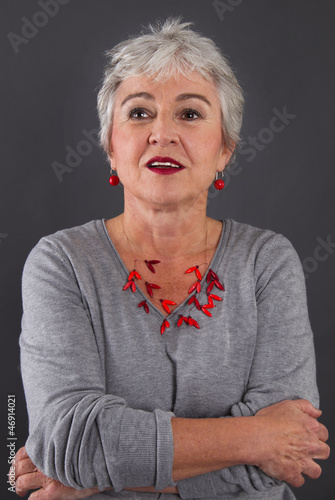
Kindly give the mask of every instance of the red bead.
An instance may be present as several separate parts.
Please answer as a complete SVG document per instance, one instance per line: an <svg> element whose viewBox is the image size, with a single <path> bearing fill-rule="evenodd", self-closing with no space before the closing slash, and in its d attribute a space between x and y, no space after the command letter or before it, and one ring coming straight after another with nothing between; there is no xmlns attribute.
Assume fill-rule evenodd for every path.
<svg viewBox="0 0 335 500"><path fill-rule="evenodd" d="M189 306L190 305L195 301L195 295L191 296L191 297L188 302Z"/></svg>
<svg viewBox="0 0 335 500"><path fill-rule="evenodd" d="M223 286L218 280L214 280L215 286L219 289L223 291L224 291L224 287Z"/></svg>
<svg viewBox="0 0 335 500"><path fill-rule="evenodd" d="M156 284L151 283L149 284L151 288L157 289L161 289L161 287L160 286Z"/></svg>
<svg viewBox="0 0 335 500"><path fill-rule="evenodd" d="M200 271L199 272L198 267L195 271L196 275L198 279L198 280L202 280L202 277Z"/></svg>
<svg viewBox="0 0 335 500"><path fill-rule="evenodd" d="M193 319L193 326L199 329L200 329L200 327L197 321Z"/></svg>
<svg viewBox="0 0 335 500"><path fill-rule="evenodd" d="M128 288L132 286L133 282L133 280L130 280L124 285L123 290L127 290Z"/></svg>
<svg viewBox="0 0 335 500"><path fill-rule="evenodd" d="M150 261L145 260L145 263L150 271L153 273L155 273L155 270L153 266Z"/></svg>
<svg viewBox="0 0 335 500"><path fill-rule="evenodd" d="M219 279L216 273L211 269L209 269L209 271L214 280L219 280Z"/></svg>
<svg viewBox="0 0 335 500"><path fill-rule="evenodd" d="M166 312L170 314L171 311L170 310L169 305L176 305L176 303L170 300L166 300L160 299L161 302L163 307L164 308Z"/></svg>
<svg viewBox="0 0 335 500"><path fill-rule="evenodd" d="M119 177L116 175L112 175L109 179L110 184L113 186L115 186L119 184Z"/></svg>
<svg viewBox="0 0 335 500"><path fill-rule="evenodd" d="M209 294L209 297L213 299L218 301L222 301L223 300L222 298L218 296L213 294Z"/></svg>
<svg viewBox="0 0 335 500"><path fill-rule="evenodd" d="M197 309L200 310L201 310L201 307L199 302L197 298L195 298L194 302Z"/></svg>
<svg viewBox="0 0 335 500"><path fill-rule="evenodd" d="M171 311L170 310L168 306L163 299L160 299L162 304L162 306L167 313L170 314Z"/></svg>
<svg viewBox="0 0 335 500"><path fill-rule="evenodd" d="M162 336L163 332L164 334L165 329L170 327L170 325L168 321L166 320L164 320L161 326L160 332Z"/></svg>
<svg viewBox="0 0 335 500"><path fill-rule="evenodd" d="M203 305L202 308L202 312L207 315L207 316L212 317L212 315Z"/></svg>
<svg viewBox="0 0 335 500"><path fill-rule="evenodd" d="M221 179L217 179L214 183L214 185L215 189L220 190L222 190L223 189L225 184L223 180Z"/></svg>
<svg viewBox="0 0 335 500"><path fill-rule="evenodd" d="M149 283L148 282L144 283L146 284L147 291L150 297L153 297L153 292L151 287Z"/></svg>
<svg viewBox="0 0 335 500"><path fill-rule="evenodd" d="M187 273L192 273L190 272L196 271L196 270L198 266L193 266L195 267L192 267L185 271L185 275Z"/></svg>
<svg viewBox="0 0 335 500"><path fill-rule="evenodd" d="M128 278L128 280L132 280L134 277L134 275L137 279L141 280L142 279L139 273L134 269L129 275Z"/></svg>
<svg viewBox="0 0 335 500"><path fill-rule="evenodd" d="M203 305L202 307L208 310L208 309L216 307L213 302L212 303L208 303Z"/></svg>
<svg viewBox="0 0 335 500"><path fill-rule="evenodd" d="M182 325L184 318L185 317L181 316L178 321L177 323L177 327L180 327Z"/></svg>
<svg viewBox="0 0 335 500"><path fill-rule="evenodd" d="M145 312L148 313L149 313L149 307L146 301L145 300L141 302L140 302L138 306L140 309L140 307L144 307Z"/></svg>
<svg viewBox="0 0 335 500"><path fill-rule="evenodd" d="M191 286L188 291L189 295L191 293L196 289L197 285L198 282L196 282L192 285Z"/></svg>

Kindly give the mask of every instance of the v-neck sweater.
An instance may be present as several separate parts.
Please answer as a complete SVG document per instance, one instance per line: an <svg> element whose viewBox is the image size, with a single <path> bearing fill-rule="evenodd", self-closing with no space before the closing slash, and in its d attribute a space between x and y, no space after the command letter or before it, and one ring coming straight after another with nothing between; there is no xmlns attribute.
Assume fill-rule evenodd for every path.
<svg viewBox="0 0 335 500"><path fill-rule="evenodd" d="M29 416L29 436L26 443L27 452L37 467L47 475L76 488L114 488L90 497L98 499L144 498L151 499L201 498L289 500L296 498L286 484L271 478L254 466L239 465L177 482L179 495L126 492L125 487L153 486L158 490L172 485L173 443L171 417L199 418L254 415L259 409L285 399L305 398L318 406L313 338L308 318L304 278L299 258L289 241L282 235L228 219L224 221L221 237L210 266L224 284L225 292L215 288L215 293L223 298L211 310L212 318L193 306L191 314L201 329L188 325L176 326L180 315L189 316L190 308L187 298L167 318L170 325L161 336L159 332L165 315L149 302L149 314L137 305L146 298L142 291L122 290L129 275L107 232L104 220L97 220L42 238L31 252L25 264L22 283L24 313L20 340L22 374ZM200 303L207 303L205 276L199 298Z"/></svg>

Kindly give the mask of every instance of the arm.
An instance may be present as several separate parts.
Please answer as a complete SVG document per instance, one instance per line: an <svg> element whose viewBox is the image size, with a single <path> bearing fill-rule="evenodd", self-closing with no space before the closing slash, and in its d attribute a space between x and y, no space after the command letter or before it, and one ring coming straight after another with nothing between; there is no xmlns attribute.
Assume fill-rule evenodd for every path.
<svg viewBox="0 0 335 500"><path fill-rule="evenodd" d="M329 451L323 444L328 438L328 433L324 426L318 424L316 418L322 413L305 400L281 402L258 412L256 417L247 420L254 425L244 425L247 419L240 419L241 427L234 418L234 426L230 428L224 427L225 431L233 434L229 444L244 451L235 454L240 462L243 453L246 462L256 463L271 475L288 480L295 486L301 486L304 481L301 472L313 478L318 478L322 470L311 458L327 459ZM200 420L194 423L188 419L174 419L176 432L177 450L174 462L176 474L180 474L182 478L192 476L197 466L202 473L205 469L211 470L217 466L226 463L228 454L223 447L224 440L217 440L216 427L219 419ZM76 500L86 498L99 492L99 488L79 489L65 486L58 481L49 478L36 468L26 453L25 448L21 448L15 457L16 491L22 497L31 489L38 489L33 500L43 500L46 493L49 500ZM158 493L153 487L143 487L141 488L124 488L134 491ZM199 451L208 453L208 442L214 434L216 442L210 444L210 455L204 458L199 456ZM160 491L160 493L178 494L178 488L171 487ZM198 428L197 440L194 438L195 424ZM310 443L306 448L306 437L309 433ZM249 432L248 436L243 435L243 427ZM204 425L209 427L204 434ZM205 448L203 441L204 437L207 442ZM237 432L234 440L234 427ZM243 436L247 441L242 441Z"/></svg>
<svg viewBox="0 0 335 500"><path fill-rule="evenodd" d="M248 385L242 401L231 407L231 416L238 417L256 415L259 410L275 403L288 399L305 398L318 406L318 394L316 384L314 344L308 318L304 277L299 259L289 242L281 236L276 236L266 243L255 258L255 306L257 310L258 331L252 364L250 370ZM297 482L292 482L289 477L281 477L272 472L270 477L257 467L242 465L179 482L178 487L182 498L197 498L203 496L205 490L213 496L245 490L251 494L281 484L272 477L279 478L296 486L301 485L304 478L300 475ZM262 468L269 473L269 469Z"/></svg>
<svg viewBox="0 0 335 500"><path fill-rule="evenodd" d="M158 411L153 413L130 409L122 398L106 394L101 371L98 350L88 313L85 309L69 263L63 260L50 245L44 245L43 251L34 252L26 269L23 284L25 313L21 340L22 354L22 367L30 420L30 434L27 444L27 451L39 468L50 477L59 479L63 484L78 488L97 487L101 490L112 487L118 489L135 486L154 486L159 489L171 486L172 453L164 455L171 458L171 463L162 461L162 453L175 444L173 476L177 480L240 463L248 463L245 446L240 449L241 454L237 457L235 444L238 439L249 442L242 437L250 434L251 419L207 419L201 420L173 419L173 440L170 422L172 414ZM156 451L156 438L158 434L160 442L159 461L163 468L156 479L158 465L152 459L152 450ZM213 450L215 446L218 452L213 459ZM164 482L159 475L165 474Z"/></svg>
<svg viewBox="0 0 335 500"><path fill-rule="evenodd" d="M100 493L100 491L97 487L82 489L78 489L64 485L60 482L46 476L38 469L35 466L29 457L24 446L17 451L15 458L15 479L16 493L22 497L26 495L29 490L37 490L29 498L32 500L56 500L79 500L90 497L95 494ZM148 487L149 488L129 488L129 490L136 491L141 491L157 493L156 489ZM160 491L162 493L178 494L177 488L172 487ZM112 488L108 488L104 491L112 490Z"/></svg>
<svg viewBox="0 0 335 500"><path fill-rule="evenodd" d="M24 311L20 341L21 349L21 366L29 417L29 435L26 445L27 452L37 467L49 477L60 480L64 485L79 488L114 488L117 492L126 487L153 486L159 489L175 485L171 478L173 454L173 443L171 427L172 413L156 410L151 412L130 408L122 397L107 393L101 362L100 345L93 329L89 310L86 305L70 260L53 242L43 240L30 254L23 275L23 303Z"/></svg>

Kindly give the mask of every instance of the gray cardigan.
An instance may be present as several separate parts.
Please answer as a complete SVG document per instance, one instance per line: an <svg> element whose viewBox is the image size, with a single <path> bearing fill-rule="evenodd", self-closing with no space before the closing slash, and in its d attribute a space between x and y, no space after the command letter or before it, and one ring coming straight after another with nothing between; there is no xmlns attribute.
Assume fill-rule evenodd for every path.
<svg viewBox="0 0 335 500"><path fill-rule="evenodd" d="M180 314L188 315L190 308L186 299L169 317L170 327L161 336L159 332L164 316L152 304L148 315L138 304L145 298L141 291L122 290L129 272L124 266L109 237L102 219L43 237L29 255L23 272L23 308L22 333L20 338L22 373L29 415L29 436L25 447L34 463L47 475L77 488L98 486L102 490L112 486L114 490L95 495L95 499L150 498L200 498L284 500L295 499L287 485L274 480L255 467L240 465L178 482L180 496L121 491L124 487L153 486L159 489L172 485L173 441L171 429L171 416L197 418L253 415L261 408L284 399L305 398L318 405L313 340L307 312L304 278L298 256L287 239L280 235L229 220L224 221L221 239L210 266L224 283L225 291L215 290L224 300L217 303L210 318L194 307L191 314L199 323L200 329L184 324L176 327ZM206 302L205 285L200 300Z"/></svg>

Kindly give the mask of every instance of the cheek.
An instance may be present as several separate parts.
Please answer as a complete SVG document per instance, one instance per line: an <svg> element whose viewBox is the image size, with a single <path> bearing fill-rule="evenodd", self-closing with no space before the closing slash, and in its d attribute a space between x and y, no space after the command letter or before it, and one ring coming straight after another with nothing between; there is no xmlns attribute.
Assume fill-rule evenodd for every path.
<svg viewBox="0 0 335 500"><path fill-rule="evenodd" d="M131 130L118 130L112 140L112 143L115 149L115 151L119 156L129 158L138 156L143 150L146 144L146 138L144 134L136 133Z"/></svg>
<svg viewBox="0 0 335 500"><path fill-rule="evenodd" d="M120 127L116 127L112 129L111 138L111 147L114 153L117 154L118 152L123 150L124 146L123 147L125 133L124 135L119 128Z"/></svg>

